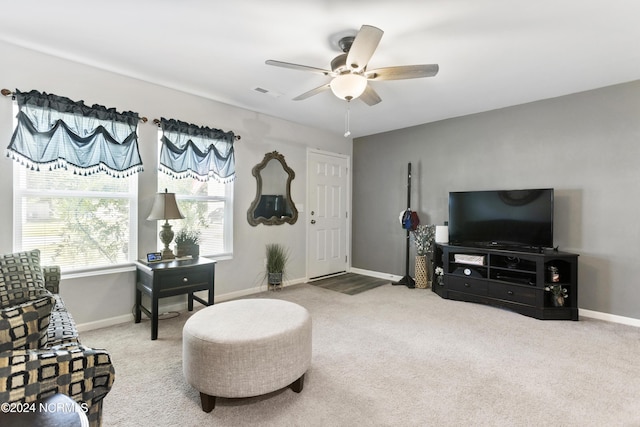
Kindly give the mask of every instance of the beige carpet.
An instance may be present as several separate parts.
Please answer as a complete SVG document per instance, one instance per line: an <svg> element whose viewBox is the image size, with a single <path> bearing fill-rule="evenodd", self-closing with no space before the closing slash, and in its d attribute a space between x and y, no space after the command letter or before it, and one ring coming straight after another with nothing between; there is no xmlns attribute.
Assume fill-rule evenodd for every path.
<svg viewBox="0 0 640 427"><path fill-rule="evenodd" d="M285 389L260 397L244 399L218 399L216 409L208 414L201 411L198 393L184 382L181 370L181 327L189 316L185 312L176 318L160 321L158 341L149 340L149 322L130 323L81 334L82 343L109 348L116 368L115 386L105 400L103 426L421 426L640 426L640 329L585 318L580 321L540 321L504 310L481 305L443 300L429 290L386 285L352 296L303 284L257 296L286 299L308 307L313 319L313 360L301 394Z"/></svg>

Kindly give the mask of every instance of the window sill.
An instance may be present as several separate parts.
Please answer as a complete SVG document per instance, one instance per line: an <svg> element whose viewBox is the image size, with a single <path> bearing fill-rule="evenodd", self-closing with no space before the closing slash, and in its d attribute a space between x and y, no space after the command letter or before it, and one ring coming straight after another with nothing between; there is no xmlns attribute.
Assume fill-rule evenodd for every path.
<svg viewBox="0 0 640 427"><path fill-rule="evenodd" d="M61 272L61 280L82 278L103 275L123 273L136 271L136 268L134 264L121 264L113 266L106 266L74 270L67 272ZM225 261L233 259L233 255L229 253L227 254L221 254L213 256L202 256L217 261Z"/></svg>
<svg viewBox="0 0 640 427"><path fill-rule="evenodd" d="M99 267L75 270L68 272L62 272L61 276L61 280L81 278L90 277L101 275L114 274L136 271L135 265L131 264L122 264L114 266Z"/></svg>
<svg viewBox="0 0 640 427"><path fill-rule="evenodd" d="M204 255L206 258L217 261L223 261L232 260L234 256L230 253L225 253L227 254L208 255Z"/></svg>

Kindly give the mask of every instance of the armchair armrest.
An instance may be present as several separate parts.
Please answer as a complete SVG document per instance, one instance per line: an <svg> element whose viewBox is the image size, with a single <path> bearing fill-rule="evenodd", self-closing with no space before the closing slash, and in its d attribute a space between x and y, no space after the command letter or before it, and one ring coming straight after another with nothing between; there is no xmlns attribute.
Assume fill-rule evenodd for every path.
<svg viewBox="0 0 640 427"><path fill-rule="evenodd" d="M0 402L32 402L56 393L65 394L83 406L88 408L88 415L91 425L100 425L102 400L112 387L115 375L110 356L106 350L90 348L82 345L61 345L50 349L28 350L17 350L0 353Z"/></svg>
<svg viewBox="0 0 640 427"><path fill-rule="evenodd" d="M42 266L42 271L44 278L45 283L45 287L51 292L55 294L59 294L59 286L61 274L60 267L58 266Z"/></svg>

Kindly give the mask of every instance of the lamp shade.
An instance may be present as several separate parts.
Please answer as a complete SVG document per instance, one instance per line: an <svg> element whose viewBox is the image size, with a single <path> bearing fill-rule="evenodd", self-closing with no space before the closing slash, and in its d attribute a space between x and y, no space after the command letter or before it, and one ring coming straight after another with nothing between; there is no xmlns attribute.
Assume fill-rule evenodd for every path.
<svg viewBox="0 0 640 427"><path fill-rule="evenodd" d="M183 219L184 217L180 211L176 202L175 193L170 193L165 189L165 193L157 193L153 205L152 210L146 220L160 220L179 219Z"/></svg>
<svg viewBox="0 0 640 427"><path fill-rule="evenodd" d="M361 75L348 73L339 75L330 82L330 87L332 91L337 97L349 101L358 98L365 90L367 86L367 79Z"/></svg>

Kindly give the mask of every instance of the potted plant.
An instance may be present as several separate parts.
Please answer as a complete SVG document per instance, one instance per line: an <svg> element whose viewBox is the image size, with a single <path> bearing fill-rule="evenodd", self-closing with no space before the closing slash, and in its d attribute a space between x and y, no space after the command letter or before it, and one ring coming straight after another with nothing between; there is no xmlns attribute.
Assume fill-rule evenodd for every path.
<svg viewBox="0 0 640 427"><path fill-rule="evenodd" d="M194 258L199 257L200 231L191 230L187 229L182 229L176 233L174 240L176 247L176 257L182 257L190 255Z"/></svg>
<svg viewBox="0 0 640 427"><path fill-rule="evenodd" d="M437 267L436 267L434 271L435 279L435 283L440 286L444 286L444 271L443 267L439 266Z"/></svg>
<svg viewBox="0 0 640 427"><path fill-rule="evenodd" d="M547 291L551 293L552 302L554 306L559 307L564 307L565 300L568 296L568 292L567 288L562 287L562 285L558 284L550 284L545 287L545 291Z"/></svg>
<svg viewBox="0 0 640 427"><path fill-rule="evenodd" d="M282 285L283 279L286 272L286 266L289 256L288 250L280 243L266 244L266 274L269 285L276 289Z"/></svg>
<svg viewBox="0 0 640 427"><path fill-rule="evenodd" d="M427 268L428 263L427 259L432 250L435 236L435 225L419 225L411 232L413 236L414 244L416 248L415 268L416 284L416 288L428 288L429 276Z"/></svg>

